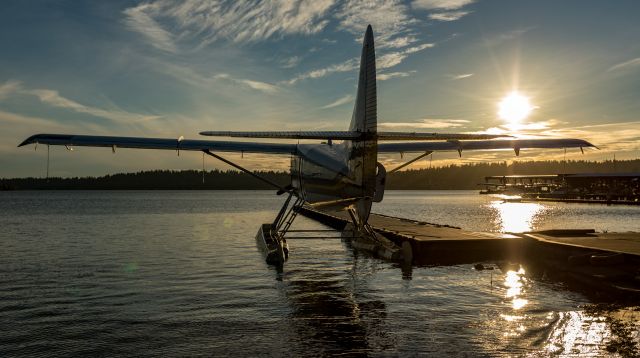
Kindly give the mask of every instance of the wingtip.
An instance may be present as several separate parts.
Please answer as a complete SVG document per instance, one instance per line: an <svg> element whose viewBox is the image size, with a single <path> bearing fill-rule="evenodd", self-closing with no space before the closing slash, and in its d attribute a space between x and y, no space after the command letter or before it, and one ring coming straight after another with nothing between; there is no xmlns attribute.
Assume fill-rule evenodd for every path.
<svg viewBox="0 0 640 358"><path fill-rule="evenodd" d="M22 147L27 145L32 144L36 142L35 139L38 135L32 135L19 144L17 147Z"/></svg>
<svg viewBox="0 0 640 358"><path fill-rule="evenodd" d="M597 149L595 150L599 150L601 149L597 146L588 141L584 140L580 140L585 143L585 146L583 147L589 147Z"/></svg>

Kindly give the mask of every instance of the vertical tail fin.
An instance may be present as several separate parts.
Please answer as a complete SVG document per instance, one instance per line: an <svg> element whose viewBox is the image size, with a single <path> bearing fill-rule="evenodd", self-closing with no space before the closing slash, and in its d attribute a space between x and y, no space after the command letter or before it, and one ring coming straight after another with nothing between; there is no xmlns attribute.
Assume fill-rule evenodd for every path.
<svg viewBox="0 0 640 358"><path fill-rule="evenodd" d="M368 25L364 38L360 65L357 95L349 131L364 133L362 139L346 142L350 152L348 160L350 171L358 189L354 196L366 198L358 201L355 206L360 223L367 223L376 187L377 149L377 99L375 53L372 27Z"/></svg>
<svg viewBox="0 0 640 358"><path fill-rule="evenodd" d="M377 99L376 76L375 53L372 28L370 24L367 28L364 38L360 65L358 86L356 100L349 130L354 131L376 133L377 129Z"/></svg>

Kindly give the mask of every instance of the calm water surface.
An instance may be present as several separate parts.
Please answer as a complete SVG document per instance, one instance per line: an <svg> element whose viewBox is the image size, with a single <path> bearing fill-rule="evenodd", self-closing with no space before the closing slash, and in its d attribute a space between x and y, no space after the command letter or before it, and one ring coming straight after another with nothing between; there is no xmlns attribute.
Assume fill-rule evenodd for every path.
<svg viewBox="0 0 640 358"><path fill-rule="evenodd" d="M522 356L601 356L610 333L603 320L585 315L580 306L590 302L582 295L532 276L525 267L516 265L489 271L474 271L471 265L413 268L410 277L395 265L355 253L339 240L290 240L291 256L282 273L265 264L253 239L260 223L271 221L284 198L262 191L132 191L56 191L48 192L0 192L0 352L0 356L66 356L70 355L183 356L323 356L335 354L385 356ZM545 228L593 228L612 231L640 231L640 207L552 204L508 203L470 191L419 191L415 192L388 192L383 203L374 208L377 212L477 230L516 231ZM293 226L297 228L323 228L316 223L300 217Z"/></svg>

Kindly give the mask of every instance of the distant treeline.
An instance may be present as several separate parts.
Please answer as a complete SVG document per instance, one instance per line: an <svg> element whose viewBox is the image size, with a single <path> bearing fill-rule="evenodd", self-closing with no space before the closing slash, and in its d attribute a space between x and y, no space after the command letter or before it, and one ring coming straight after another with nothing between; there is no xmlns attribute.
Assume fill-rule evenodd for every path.
<svg viewBox="0 0 640 358"><path fill-rule="evenodd" d="M178 171L159 170L134 173L124 173L99 177L67 178L26 178L0 179L0 188L6 190L61 189L86 190L90 189L109 190L230 190L273 189L269 185L242 172L213 170L203 173L195 170ZM387 177L387 189L422 190L427 189L479 189L477 184L483 182L485 176L505 175L580 173L640 172L640 160L625 160L600 162L578 161L542 161L486 163L455 165L397 172ZM283 186L290 184L290 178L287 172L262 171L256 173Z"/></svg>
<svg viewBox="0 0 640 358"><path fill-rule="evenodd" d="M397 172L389 176L387 182L387 189L425 190L430 189L442 190L455 189L479 189L478 183L483 183L486 176L510 175L526 175L580 173L640 172L640 159L634 160L622 160L597 162L585 161L530 161L506 163L507 162L491 163L482 163L446 166L428 169L412 170Z"/></svg>

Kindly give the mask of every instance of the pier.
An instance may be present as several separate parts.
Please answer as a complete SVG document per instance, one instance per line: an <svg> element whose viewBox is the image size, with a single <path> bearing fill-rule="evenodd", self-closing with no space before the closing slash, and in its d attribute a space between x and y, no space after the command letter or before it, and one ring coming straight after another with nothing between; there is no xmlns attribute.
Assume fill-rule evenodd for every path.
<svg viewBox="0 0 640 358"><path fill-rule="evenodd" d="M412 246L412 265L446 265L465 264L492 261L528 262L546 277L552 277L570 284L578 284L583 288L640 298L640 233L633 232L623 233L597 233L593 230L550 230L522 233L496 233L469 231L456 227L376 214L370 214L369 223L374 230L401 247L406 242ZM299 213L340 231L350 222L345 211L323 211L308 207L303 207Z"/></svg>

